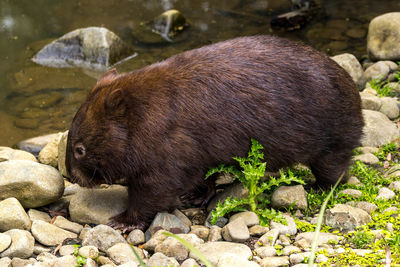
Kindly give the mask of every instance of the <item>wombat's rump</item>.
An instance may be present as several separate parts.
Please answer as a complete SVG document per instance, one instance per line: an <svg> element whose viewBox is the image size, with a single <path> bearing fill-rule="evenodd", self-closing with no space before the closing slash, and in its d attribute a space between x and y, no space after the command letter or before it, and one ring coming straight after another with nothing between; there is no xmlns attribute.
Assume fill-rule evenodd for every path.
<svg viewBox="0 0 400 267"><path fill-rule="evenodd" d="M353 149L360 144L363 124L358 90L349 75L327 56L309 47L280 38L268 36L256 36L239 38L207 46L182 53L163 61L132 72L120 75L114 70L107 73L94 87L76 114L69 131L66 162L68 172L79 183L84 185L115 181L120 178L125 178L129 188L129 206L127 211L114 219L118 222L141 228L145 227L158 211L170 210L181 205L182 199L202 195L207 187L204 177L208 169L221 163L232 164L232 156L245 156L250 146L250 138L258 140L263 146L268 169L273 171L296 163L308 164L320 184L332 184L347 170Z"/></svg>

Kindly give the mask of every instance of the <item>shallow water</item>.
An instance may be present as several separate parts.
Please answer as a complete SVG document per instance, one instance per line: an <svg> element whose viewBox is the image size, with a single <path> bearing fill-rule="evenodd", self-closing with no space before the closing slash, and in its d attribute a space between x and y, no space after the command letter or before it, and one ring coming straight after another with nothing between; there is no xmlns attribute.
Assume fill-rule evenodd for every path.
<svg viewBox="0 0 400 267"><path fill-rule="evenodd" d="M280 0L271 1L263 0L190 0L109 0L105 1L91 0L80 1L70 0L17 0L1 0L0 7L0 145L11 146L26 138L68 129L73 116L88 91L95 82L99 74L93 73L79 69L57 69L40 66L30 61L31 57L47 43L74 29L91 26L103 26L113 31L134 48L138 56L118 66L118 72L134 70L183 51L206 44L239 36L259 34L273 34L304 42L331 55L347 52L353 53L360 59L365 58L367 29L369 21L380 14L400 10L400 0L375 1L357 0L316 1L320 7L317 15L302 29L291 32L272 31L270 27L270 21L273 16L290 11L292 2ZM174 43L145 43L137 31L141 22L151 20L162 12L172 8L180 10L189 21L191 26L178 36Z"/></svg>

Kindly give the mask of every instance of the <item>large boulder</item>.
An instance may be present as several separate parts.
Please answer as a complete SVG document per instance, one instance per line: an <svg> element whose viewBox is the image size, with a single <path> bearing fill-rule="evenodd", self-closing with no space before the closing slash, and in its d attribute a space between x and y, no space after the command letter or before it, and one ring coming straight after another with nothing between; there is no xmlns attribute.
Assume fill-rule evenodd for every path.
<svg viewBox="0 0 400 267"><path fill-rule="evenodd" d="M373 60L400 60L400 12L393 12L384 14L375 18L370 22L369 27L367 41L367 48L369 57Z"/></svg>

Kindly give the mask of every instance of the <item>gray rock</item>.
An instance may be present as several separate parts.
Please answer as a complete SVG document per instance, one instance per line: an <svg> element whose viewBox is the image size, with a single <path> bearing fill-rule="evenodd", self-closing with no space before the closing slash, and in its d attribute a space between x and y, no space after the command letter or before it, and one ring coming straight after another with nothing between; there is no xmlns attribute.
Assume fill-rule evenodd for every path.
<svg viewBox="0 0 400 267"><path fill-rule="evenodd" d="M222 230L222 234L223 238L227 241L232 241L241 243L244 242L250 238L250 234L248 229L243 219L241 218L237 218L223 227Z"/></svg>
<svg viewBox="0 0 400 267"><path fill-rule="evenodd" d="M210 233L210 229L207 227L200 225L195 225L191 226L191 229L189 233L194 234L200 238L205 241L207 241Z"/></svg>
<svg viewBox="0 0 400 267"><path fill-rule="evenodd" d="M243 259L247 260L253 255L249 247L243 244L232 243L230 242L219 241L217 242L209 242L201 244L196 247L205 258L209 260L212 264L216 265L222 256L227 253L231 253ZM198 261L200 259L192 252L190 252L190 257Z"/></svg>
<svg viewBox="0 0 400 267"><path fill-rule="evenodd" d="M272 246L261 246L263 247L256 248L254 251L256 254L257 255L262 258L269 257L271 257L276 256L277 252L275 248Z"/></svg>
<svg viewBox="0 0 400 267"><path fill-rule="evenodd" d="M377 79L382 81L387 79L390 72L395 71L397 70L397 66L394 62L388 61L380 61L375 63L366 69L364 74L367 81L369 81L373 79Z"/></svg>
<svg viewBox="0 0 400 267"><path fill-rule="evenodd" d="M75 256L71 255L66 255L68 256L65 256L58 258L54 261L54 267L76 267L77 263L77 258Z"/></svg>
<svg viewBox="0 0 400 267"><path fill-rule="evenodd" d="M112 185L107 188L90 189L82 188L79 192L72 196L69 208L70 215L72 221L80 223L107 224L110 220L110 218L119 214L125 211L127 207L126 205L128 193L126 187L118 185Z"/></svg>
<svg viewBox="0 0 400 267"><path fill-rule="evenodd" d="M78 29L64 35L58 39L47 45L38 52L32 59L36 63L51 67L79 67L98 70L105 70L112 65L120 60L130 52L128 48L120 38L112 32L105 28L99 27L90 27L86 28Z"/></svg>
<svg viewBox="0 0 400 267"><path fill-rule="evenodd" d="M33 258L27 259L13 258L11 262L11 265L14 267L22 267L30 265L34 265L37 261L34 259Z"/></svg>
<svg viewBox="0 0 400 267"><path fill-rule="evenodd" d="M30 230L31 226L31 221L29 217L26 213L24 209L16 198L11 197L4 200L0 202L0 231L7 231L13 229Z"/></svg>
<svg viewBox="0 0 400 267"><path fill-rule="evenodd" d="M324 244L334 243L338 243L339 241L343 239L343 237L341 236L339 236L329 233L320 232L319 235L318 242L318 246L320 246ZM304 232L299 234L298 234L295 239L295 241L306 240L310 244L312 244L315 234L315 232Z"/></svg>
<svg viewBox="0 0 400 267"><path fill-rule="evenodd" d="M245 226L249 227L260 224L259 223L259 219L256 213L250 211L246 211L244 212L240 212L231 216L229 220L231 222L239 218L243 219L243 222L247 225Z"/></svg>
<svg viewBox="0 0 400 267"><path fill-rule="evenodd" d="M251 236L261 236L268 232L270 229L267 227L259 225L255 225L249 228L249 232Z"/></svg>
<svg viewBox="0 0 400 267"><path fill-rule="evenodd" d="M392 120L397 118L399 115L399 109L397 100L393 98L389 97L382 97L381 100L382 105L381 106L379 110L379 112L383 113L384 114L390 119Z"/></svg>
<svg viewBox="0 0 400 267"><path fill-rule="evenodd" d="M258 241L255 245L255 248L257 248L261 246L274 246L277 239L280 233L280 230L276 228L274 229L272 229L258 239Z"/></svg>
<svg viewBox="0 0 400 267"><path fill-rule="evenodd" d="M396 207L390 207L384 210L383 211L382 213L391 212L397 212L399 209Z"/></svg>
<svg viewBox="0 0 400 267"><path fill-rule="evenodd" d="M216 195L210 202L210 203L207 207L207 211L209 212L214 209L217 205L218 201L219 202L223 203L228 197L235 198L235 197L240 198L244 198L248 197L248 191L246 188L245 189L241 183L235 183L226 188L223 192Z"/></svg>
<svg viewBox="0 0 400 267"><path fill-rule="evenodd" d="M354 189L344 189L337 193L336 198L340 196L341 195L347 195L354 198L360 198L362 195L363 194L362 191Z"/></svg>
<svg viewBox="0 0 400 267"><path fill-rule="evenodd" d="M0 146L0 162L14 160L31 160L29 161L37 162L37 161L34 155L28 152L21 150L14 149L7 147Z"/></svg>
<svg viewBox="0 0 400 267"><path fill-rule="evenodd" d="M166 232L170 233L169 232L161 229L162 230L157 231L143 246L143 249L148 250L146 251L154 252L155 248L164 241L167 237L167 236L163 234Z"/></svg>
<svg viewBox="0 0 400 267"><path fill-rule="evenodd" d="M383 187L379 189L378 196L377 195L376 199L381 200L386 200L393 199L395 197L395 193L393 191L386 187Z"/></svg>
<svg viewBox="0 0 400 267"><path fill-rule="evenodd" d="M361 184L360 180L356 177L355 176L351 176L347 181L348 184L353 185L359 185Z"/></svg>
<svg viewBox="0 0 400 267"><path fill-rule="evenodd" d="M130 232L126 239L129 244L136 245L141 244L145 242L145 236L143 232L139 229L134 229L134 230Z"/></svg>
<svg viewBox="0 0 400 267"><path fill-rule="evenodd" d="M270 226L271 230L278 229L280 234L287 235L285 234L294 235L297 233L297 228L296 224L294 220L291 216L287 214L283 214L287 222L287 225L286 225L272 221L270 222Z"/></svg>
<svg viewBox="0 0 400 267"><path fill-rule="evenodd" d="M218 187L218 185L223 185L230 184L234 182L234 176L231 174L223 173L218 175L215 181L215 183Z"/></svg>
<svg viewBox="0 0 400 267"><path fill-rule="evenodd" d="M38 158L40 163L52 166L53 167L57 168L58 164L58 147L61 137L62 137L62 133L58 133L56 137L48 143L45 146L39 153Z"/></svg>
<svg viewBox="0 0 400 267"><path fill-rule="evenodd" d="M293 205L294 202L294 208L304 210L307 208L307 202L306 193L303 186L301 185L296 185L294 186L281 186L277 189L275 191L272 195L271 199L271 203L272 207L276 208L280 208L289 207Z"/></svg>
<svg viewBox="0 0 400 267"><path fill-rule="evenodd" d="M57 259L57 257L51 253L47 252L42 252L35 258L40 262L51 261Z"/></svg>
<svg viewBox="0 0 400 267"><path fill-rule="evenodd" d="M169 237L166 239L161 243L156 246L154 251L162 253L168 257L172 257L178 260L178 261L182 261L189 257L189 249L176 239L173 237ZM186 241L193 246L197 246L204 243L204 241L193 234L179 234L177 235Z"/></svg>
<svg viewBox="0 0 400 267"><path fill-rule="evenodd" d="M44 246L36 242L35 243L33 253L36 255L38 255L44 252L50 253L51 252L51 248L46 246Z"/></svg>
<svg viewBox="0 0 400 267"><path fill-rule="evenodd" d="M377 205L369 202L363 201L359 202L354 206L357 208L359 208L369 213L370 214L376 210L377 210Z"/></svg>
<svg viewBox="0 0 400 267"><path fill-rule="evenodd" d="M5 250L1 253L0 254L0 258L5 257L11 257L9 258L17 257L25 259L31 257L33 254L34 245L35 241L33 237L29 231L23 230L14 229L3 233L3 234L7 235L11 237L11 245Z"/></svg>
<svg viewBox="0 0 400 267"><path fill-rule="evenodd" d="M394 181L389 185L389 189L394 190L392 191L400 192L400 181Z"/></svg>
<svg viewBox="0 0 400 267"><path fill-rule="evenodd" d="M344 53L344 54L337 55L331 58L337 63L344 69L345 69L352 78L359 88L362 88L365 84L364 72L362 66L354 55L348 53Z"/></svg>
<svg viewBox="0 0 400 267"><path fill-rule="evenodd" d="M208 240L209 242L222 241L222 228L218 226L212 226L209 233Z"/></svg>
<svg viewBox="0 0 400 267"><path fill-rule="evenodd" d="M4 258L0 258L0 267L9 267L13 266L11 264L11 259L7 257L2 257Z"/></svg>
<svg viewBox="0 0 400 267"><path fill-rule="evenodd" d="M112 228L106 225L99 225L89 230L86 237L82 242L82 246L87 246L91 245L96 247L100 250L104 252L105 252L111 247L118 243L126 243L126 240L122 237L120 233Z"/></svg>
<svg viewBox="0 0 400 267"><path fill-rule="evenodd" d="M309 258L311 254L311 252L303 252L305 253L291 254L289 257L290 263L293 264L297 264L301 263L306 259L304 258Z"/></svg>
<svg viewBox="0 0 400 267"><path fill-rule="evenodd" d="M382 103L381 98L375 95L373 95L369 93L361 92L360 95L361 100L362 108L368 110L372 110L379 111L382 105Z"/></svg>
<svg viewBox="0 0 400 267"><path fill-rule="evenodd" d="M215 225L216 226L223 227L228 223L228 219L224 217L218 217L216 222L213 225L211 222L212 213L211 211L207 217L206 222L204 224L205 226L210 228Z"/></svg>
<svg viewBox="0 0 400 267"><path fill-rule="evenodd" d="M301 249L296 246L288 245L290 246L285 246L283 249L283 255L285 256L289 256L291 254L296 253L300 253L301 251Z"/></svg>
<svg viewBox="0 0 400 267"><path fill-rule="evenodd" d="M375 111L367 110L363 110L362 113L363 113L365 125L363 130L364 134L361 141L363 146L378 146L383 145L395 139L400 137L400 133L399 130L394 123L393 123L383 114L379 112Z"/></svg>
<svg viewBox="0 0 400 267"><path fill-rule="evenodd" d="M138 248L132 246L126 243L118 243L107 249L107 255L117 264L123 264L132 261L136 263L136 264L140 264L134 253L133 248L143 260L144 256L144 255L142 250Z"/></svg>
<svg viewBox="0 0 400 267"><path fill-rule="evenodd" d="M180 266L177 260L171 257L168 257L161 253L156 253L152 255L147 263L148 266L163 266L174 267L178 267Z"/></svg>
<svg viewBox="0 0 400 267"><path fill-rule="evenodd" d="M77 234L64 230L54 225L40 220L35 220L37 221L33 221L31 231L36 240L42 244L48 246L53 246L61 244L65 239L70 238L77 238Z"/></svg>
<svg viewBox="0 0 400 267"><path fill-rule="evenodd" d="M368 88L367 86L362 92L363 93L372 95L376 96L378 95L376 90L370 87L372 85L369 83L367 83Z"/></svg>
<svg viewBox="0 0 400 267"><path fill-rule="evenodd" d="M74 254L74 251L77 249L73 246L75 245L64 245L60 247L59 251L58 251L61 256L65 256Z"/></svg>
<svg viewBox="0 0 400 267"><path fill-rule="evenodd" d="M51 219L51 218L48 213L44 212L34 209L29 209L27 213L31 221L38 220L42 220L42 221L50 223Z"/></svg>
<svg viewBox="0 0 400 267"><path fill-rule="evenodd" d="M97 248L93 246L84 246L80 248L79 247L78 254L86 258L96 259L99 255L99 252Z"/></svg>
<svg viewBox="0 0 400 267"><path fill-rule="evenodd" d="M0 253L7 249L11 244L11 237L8 235L1 233L0 234Z"/></svg>
<svg viewBox="0 0 400 267"><path fill-rule="evenodd" d="M62 195L64 188L64 182L62 177L55 168L45 165L30 161L22 160L14 160L12 161L0 162L0 199L5 199L10 197L14 197L18 199L24 208L31 208L46 205L60 198Z"/></svg>
<svg viewBox="0 0 400 267"><path fill-rule="evenodd" d="M285 256L280 256L282 257L267 257L263 259L262 260L260 263L260 267L273 267L284 266L288 266L289 264L289 257Z"/></svg>
<svg viewBox="0 0 400 267"><path fill-rule="evenodd" d="M50 134L42 136L40 136L28 139L21 141L17 144L17 147L22 150L26 151L33 154L34 155L38 155L39 153L46 144L52 140L57 136L57 133L53 133L55 134Z"/></svg>
<svg viewBox="0 0 400 267"><path fill-rule="evenodd" d="M258 266L260 265L255 262L244 259L243 258L230 253L225 253L227 254L222 255L218 262L218 263L216 267L260 267Z"/></svg>
<svg viewBox="0 0 400 267"><path fill-rule="evenodd" d="M180 266L181 267L202 267L193 259L190 258L188 259L183 262L182 263Z"/></svg>
<svg viewBox="0 0 400 267"><path fill-rule="evenodd" d="M191 227L192 223L190 220L184 213L177 209L176 209L171 213L174 215L182 222L189 227Z"/></svg>
<svg viewBox="0 0 400 267"><path fill-rule="evenodd" d="M68 131L64 131L66 132L63 132L60 138L58 148L58 168L61 174L66 177L70 177L67 171L65 163L66 157L66 147L67 143Z"/></svg>
<svg viewBox="0 0 400 267"><path fill-rule="evenodd" d="M98 261L99 265L103 267L105 266L108 267L115 267L116 265L112 260L107 257L103 256L99 256Z"/></svg>
<svg viewBox="0 0 400 267"><path fill-rule="evenodd" d="M83 226L77 223L72 222L68 220L61 216L57 216L54 222L54 225L65 230L78 234L80 233L83 228Z"/></svg>
<svg viewBox="0 0 400 267"><path fill-rule="evenodd" d="M361 161L363 163L370 165L375 165L379 163L379 159L374 155L370 153L365 153L367 154L363 154L355 156L353 158L354 161Z"/></svg>
<svg viewBox="0 0 400 267"><path fill-rule="evenodd" d="M145 233L146 240L149 240L154 233L159 230L162 229L169 231L176 234L181 233L188 233L191 229L181 221L174 215L168 213L162 212L156 214L156 216L150 226Z"/></svg>
<svg viewBox="0 0 400 267"><path fill-rule="evenodd" d="M374 18L369 25L367 41L367 48L369 57L373 60L400 60L400 48L398 44L400 43L400 35L399 31L400 25L400 12L394 12L390 13L387 13Z"/></svg>
<svg viewBox="0 0 400 267"><path fill-rule="evenodd" d="M300 239L300 240L294 242L294 245L298 247L302 250L309 250L309 249L311 246L311 242L308 240L304 239Z"/></svg>
<svg viewBox="0 0 400 267"><path fill-rule="evenodd" d="M364 225L372 220L371 216L365 211L361 209L342 204L336 204L333 208L326 210L324 216L325 224L331 227L340 229L341 230L354 230L358 226Z"/></svg>

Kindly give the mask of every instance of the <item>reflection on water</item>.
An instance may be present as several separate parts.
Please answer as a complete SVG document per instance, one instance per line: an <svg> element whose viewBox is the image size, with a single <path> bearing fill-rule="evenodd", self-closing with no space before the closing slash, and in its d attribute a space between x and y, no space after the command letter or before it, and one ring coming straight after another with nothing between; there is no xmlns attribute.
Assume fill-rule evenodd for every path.
<svg viewBox="0 0 400 267"><path fill-rule="evenodd" d="M118 66L118 72L133 70L183 51L206 44L239 36L259 34L275 34L296 40L300 40L332 55L344 52L351 52L361 59L365 54L366 38L368 23L373 17L388 12L399 10L400 4L398 0L377 1L357 0L315 1L320 7L318 14L302 29L288 33L271 31L269 24L272 17L291 10L291 1L287 0L153 0L110 0L106 1L90 0L81 1L75 0L35 0L1 0L0 5L0 144L10 146L25 138L67 129L75 112L99 74L91 73L77 69L53 69L39 66L30 61L31 57L46 44L68 32L79 28L91 26L103 26L113 31L134 48L138 56ZM180 10L189 21L191 26L178 37L174 43L158 42L147 39L140 27L141 23L153 19L164 11L172 8Z"/></svg>

